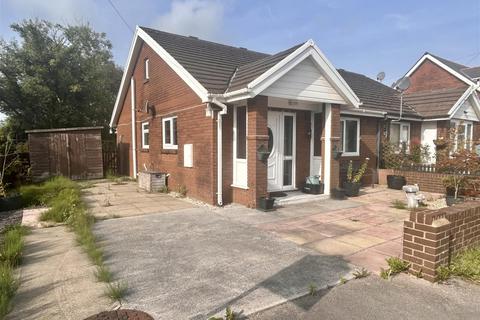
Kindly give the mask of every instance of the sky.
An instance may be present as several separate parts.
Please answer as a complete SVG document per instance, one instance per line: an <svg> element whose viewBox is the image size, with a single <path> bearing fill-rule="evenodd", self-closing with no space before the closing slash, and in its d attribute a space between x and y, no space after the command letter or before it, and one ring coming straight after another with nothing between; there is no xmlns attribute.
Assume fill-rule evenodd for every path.
<svg viewBox="0 0 480 320"><path fill-rule="evenodd" d="M411 1L335 0L263 0L53 0L0 0L0 38L11 40L17 36L10 29L10 24L29 18L40 18L63 24L90 24L97 32L105 32L112 43L115 62L121 66L125 65L135 26L140 25L185 35L192 35L204 39L268 53L275 53L312 38L335 67L364 74L374 79L381 70L386 73L384 83L388 85L403 76L425 51L471 66L480 65L480 0Z"/></svg>

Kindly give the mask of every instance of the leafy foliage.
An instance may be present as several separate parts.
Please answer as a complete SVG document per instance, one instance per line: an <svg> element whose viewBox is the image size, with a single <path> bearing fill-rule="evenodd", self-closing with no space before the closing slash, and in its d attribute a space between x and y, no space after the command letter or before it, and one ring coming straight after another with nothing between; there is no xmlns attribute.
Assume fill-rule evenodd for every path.
<svg viewBox="0 0 480 320"><path fill-rule="evenodd" d="M401 147L399 147L395 144L391 143L387 138L382 138L381 152L382 164L383 168L390 169L400 169L401 167L413 164L419 164L423 162L431 157L431 151L428 146L418 145L420 144L412 144L410 147L403 143Z"/></svg>
<svg viewBox="0 0 480 320"><path fill-rule="evenodd" d="M71 26L64 26L41 20L24 20L23 22L12 24L11 28L19 35L21 41L0 41L0 111L9 116L11 130L21 135L25 129L51 128L100 125L105 126L108 122L121 78L122 72L112 61L111 44L104 33L94 32L89 25Z"/></svg>
<svg viewBox="0 0 480 320"><path fill-rule="evenodd" d="M362 164L356 173L353 172L353 161L351 160L350 159L349 164L347 170L347 182L358 183L364 175L366 171L368 164L369 158L365 158L364 162Z"/></svg>

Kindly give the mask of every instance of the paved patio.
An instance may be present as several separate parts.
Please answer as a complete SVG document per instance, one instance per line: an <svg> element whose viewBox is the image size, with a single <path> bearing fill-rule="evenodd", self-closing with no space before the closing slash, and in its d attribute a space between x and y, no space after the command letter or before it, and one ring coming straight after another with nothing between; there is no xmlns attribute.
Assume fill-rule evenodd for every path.
<svg viewBox="0 0 480 320"><path fill-rule="evenodd" d="M129 181L120 183L107 181L96 183L90 188L84 190L82 196L89 209L94 216L101 219L112 218L116 218L166 212L191 208L195 207L194 204L183 199L160 193L150 193L138 188L137 183Z"/></svg>
<svg viewBox="0 0 480 320"><path fill-rule="evenodd" d="M272 212L261 212L253 210L247 213L244 209L230 210L222 213L227 215L232 219L241 221L272 232L283 238L326 255L340 256L353 264L363 267L378 274L381 268L387 267L385 259L394 256L401 257L403 222L409 215L409 210L395 209L392 205L393 200L405 200L404 192L390 189L380 186L364 188L360 196L341 201L328 199L299 204L286 205ZM439 198L436 194L423 193L429 198Z"/></svg>

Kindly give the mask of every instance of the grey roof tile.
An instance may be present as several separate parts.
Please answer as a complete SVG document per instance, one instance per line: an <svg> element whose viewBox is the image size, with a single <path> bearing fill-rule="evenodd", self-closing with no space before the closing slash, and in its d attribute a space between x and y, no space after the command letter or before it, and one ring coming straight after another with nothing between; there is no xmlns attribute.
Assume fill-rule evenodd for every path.
<svg viewBox="0 0 480 320"><path fill-rule="evenodd" d="M453 89L445 89L433 91L426 91L406 94L404 98L407 104L412 107L425 118L435 118L448 116L448 112L465 92L465 88L457 88Z"/></svg>

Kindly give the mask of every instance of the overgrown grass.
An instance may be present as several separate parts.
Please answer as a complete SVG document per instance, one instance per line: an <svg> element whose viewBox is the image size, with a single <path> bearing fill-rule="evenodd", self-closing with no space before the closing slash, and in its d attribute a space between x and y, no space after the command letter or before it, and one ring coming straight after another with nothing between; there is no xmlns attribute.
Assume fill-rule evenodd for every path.
<svg viewBox="0 0 480 320"><path fill-rule="evenodd" d="M11 309L11 300L13 297L18 286L17 281L14 276L14 267L19 265L21 261L24 244L24 237L27 233L28 229L19 225L15 225L7 228L3 233L4 242L0 250L0 319L4 319L6 315Z"/></svg>
<svg viewBox="0 0 480 320"><path fill-rule="evenodd" d="M400 200L396 199L398 200L393 200L392 203L392 207L398 209L407 209L407 205L404 201Z"/></svg>
<svg viewBox="0 0 480 320"><path fill-rule="evenodd" d="M386 280L395 275L402 272L406 272L410 268L410 264L406 261L402 260L401 258L395 257L391 257L386 259L389 268L385 269L381 268L380 277Z"/></svg>
<svg viewBox="0 0 480 320"><path fill-rule="evenodd" d="M449 267L439 267L437 270L437 279L440 281L444 281L453 276L457 276L463 279L472 281L476 282L480 282L480 246L476 246L465 250L458 254L453 258L451 263Z"/></svg>
<svg viewBox="0 0 480 320"><path fill-rule="evenodd" d="M92 230L95 220L94 218L86 208L81 198L81 186L78 184L64 177L58 177L39 185L31 185L20 189L26 204L33 205L46 205L51 208L43 213L40 218L42 221L66 222L71 231L75 233L77 243L82 247L89 258L97 267L95 274L98 281L107 283L106 294L114 300L120 301L127 289L125 283L118 283L112 284L113 276L104 263L103 251L97 244L97 240Z"/></svg>

